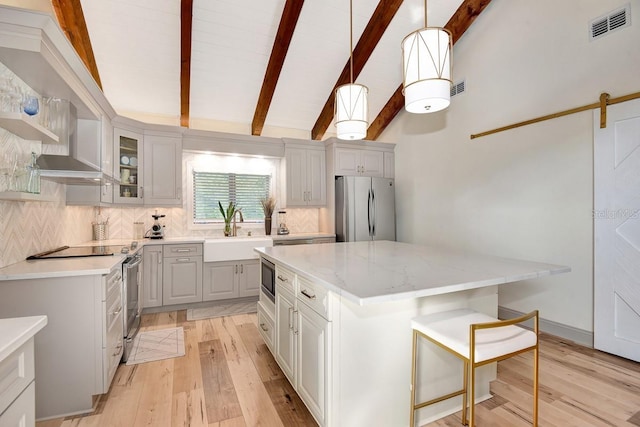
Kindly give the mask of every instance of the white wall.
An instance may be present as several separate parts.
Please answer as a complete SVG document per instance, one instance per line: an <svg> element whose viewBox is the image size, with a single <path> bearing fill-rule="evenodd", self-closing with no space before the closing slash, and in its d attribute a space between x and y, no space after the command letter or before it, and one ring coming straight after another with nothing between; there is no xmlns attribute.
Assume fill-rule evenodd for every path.
<svg viewBox="0 0 640 427"><path fill-rule="evenodd" d="M428 244L433 243L510 257L568 265L574 270L570 274L501 286L499 305L524 312L538 307L543 318L586 331L592 332L593 279L592 234L593 181L592 112L584 112L473 140L468 137L472 134L597 101L601 92L608 92L614 97L640 91L640 47L640 0L631 0L632 25L593 42L588 39L589 21L627 4L624 0L574 0L552 1L494 0L454 47L454 81L466 80L466 92L454 98L448 111L431 115L411 115L402 111L379 139L396 143L396 173L398 233L399 240Z"/></svg>

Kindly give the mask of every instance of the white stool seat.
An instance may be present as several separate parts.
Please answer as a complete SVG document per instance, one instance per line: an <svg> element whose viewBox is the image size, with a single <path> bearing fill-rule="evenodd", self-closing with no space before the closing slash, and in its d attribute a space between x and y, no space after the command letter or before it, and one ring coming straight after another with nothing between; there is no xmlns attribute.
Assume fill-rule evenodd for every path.
<svg viewBox="0 0 640 427"><path fill-rule="evenodd" d="M499 321L499 319L468 309L456 310L426 315L412 319L412 328L421 332L466 358L470 357L469 344L469 328L471 324L494 322ZM535 346L538 338L534 332L515 325L501 327L488 329L483 329L476 331L475 348L475 362L478 363L527 348Z"/></svg>

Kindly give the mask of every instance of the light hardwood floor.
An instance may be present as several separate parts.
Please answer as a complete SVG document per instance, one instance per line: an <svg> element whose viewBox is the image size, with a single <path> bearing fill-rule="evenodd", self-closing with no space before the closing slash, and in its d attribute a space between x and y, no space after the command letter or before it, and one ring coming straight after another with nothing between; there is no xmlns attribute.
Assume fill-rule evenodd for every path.
<svg viewBox="0 0 640 427"><path fill-rule="evenodd" d="M184 311L143 315L143 331L181 326L185 329L185 357L130 366L120 365L109 393L101 397L96 412L90 415L64 418L37 423L37 427L198 426L220 427L265 426L315 426L313 419L282 373L258 333L256 314L201 320L188 322ZM640 426L640 364L586 348L543 334L541 339L540 394L540 426ZM531 412L531 355L521 355L498 364L498 379L490 386L494 397L477 406L477 425L496 427L530 426ZM433 423L428 426L460 426L460 412Z"/></svg>

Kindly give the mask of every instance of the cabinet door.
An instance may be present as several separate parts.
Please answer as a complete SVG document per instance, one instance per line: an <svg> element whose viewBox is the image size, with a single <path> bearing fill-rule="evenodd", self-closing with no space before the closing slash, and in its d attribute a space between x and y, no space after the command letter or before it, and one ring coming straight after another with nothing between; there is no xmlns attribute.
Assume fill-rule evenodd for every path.
<svg viewBox="0 0 640 427"><path fill-rule="evenodd" d="M164 258L163 263L163 305L168 305L198 302L202 301L202 257L178 257L174 258Z"/></svg>
<svg viewBox="0 0 640 427"><path fill-rule="evenodd" d="M116 185L116 189L114 195L114 203L139 205L143 203L143 177L142 173L143 163L143 135L137 133L115 128L114 131L114 155L116 164L118 164L118 175L115 177L120 180L120 184Z"/></svg>
<svg viewBox="0 0 640 427"><path fill-rule="evenodd" d="M147 135L144 139L145 164L143 169L145 190L144 201L145 205L162 206L182 206L182 142L181 138Z"/></svg>
<svg viewBox="0 0 640 427"><path fill-rule="evenodd" d="M160 245L154 245L152 246L145 246L143 249L143 293L142 298L143 304L143 308L150 307L155 307L162 306L163 300L162 295L163 253L163 247Z"/></svg>
<svg viewBox="0 0 640 427"><path fill-rule="evenodd" d="M360 165L361 169L360 170L362 175L366 176L377 177L383 177L384 173L384 154L382 151L366 150L361 150Z"/></svg>
<svg viewBox="0 0 640 427"><path fill-rule="evenodd" d="M296 206L307 206L306 196L307 192L306 175L307 162L306 157L307 149L289 148L286 151L286 193L287 199L286 201L287 207Z"/></svg>
<svg viewBox="0 0 640 427"><path fill-rule="evenodd" d="M295 389L296 385L294 374L296 358L295 347L296 347L294 331L294 322L295 318L294 305L295 300L293 295L280 286L278 286L276 292L276 310L275 314L276 318L276 360L292 385Z"/></svg>
<svg viewBox="0 0 640 427"><path fill-rule="evenodd" d="M0 416L0 426L35 426L35 382L32 381L30 384L13 402Z"/></svg>
<svg viewBox="0 0 640 427"><path fill-rule="evenodd" d="M392 152L384 152L384 177L387 178L394 178L395 176L395 154Z"/></svg>
<svg viewBox="0 0 640 427"><path fill-rule="evenodd" d="M260 265L259 260L245 260L239 263L240 273L238 277L239 281L238 285L240 297L258 296L260 288Z"/></svg>
<svg viewBox="0 0 640 427"><path fill-rule="evenodd" d="M203 301L208 301L228 299L238 297L237 270L240 268L236 262L213 262L204 264L203 279Z"/></svg>
<svg viewBox="0 0 640 427"><path fill-rule="evenodd" d="M297 323L298 328L297 341L297 392L321 426L326 424L326 410L329 372L328 371L328 350L330 330L330 323L303 303L298 303Z"/></svg>
<svg viewBox="0 0 640 427"><path fill-rule="evenodd" d="M336 148L335 155L335 175L353 176L360 174L360 150L347 149L341 148Z"/></svg>
<svg viewBox="0 0 640 427"><path fill-rule="evenodd" d="M325 151L315 150L307 150L307 166L306 170L307 178L307 191L305 199L306 199L307 205L320 206L326 205L326 158Z"/></svg>

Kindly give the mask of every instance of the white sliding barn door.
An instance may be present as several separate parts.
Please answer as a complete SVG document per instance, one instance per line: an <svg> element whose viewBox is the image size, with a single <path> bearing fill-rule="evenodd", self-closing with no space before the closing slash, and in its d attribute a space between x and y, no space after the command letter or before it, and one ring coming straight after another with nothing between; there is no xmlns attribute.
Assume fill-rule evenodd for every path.
<svg viewBox="0 0 640 427"><path fill-rule="evenodd" d="M640 362L640 99L609 106L607 113L607 128L599 129L600 110L594 110L594 223L595 231L594 296L594 344L595 348Z"/></svg>

